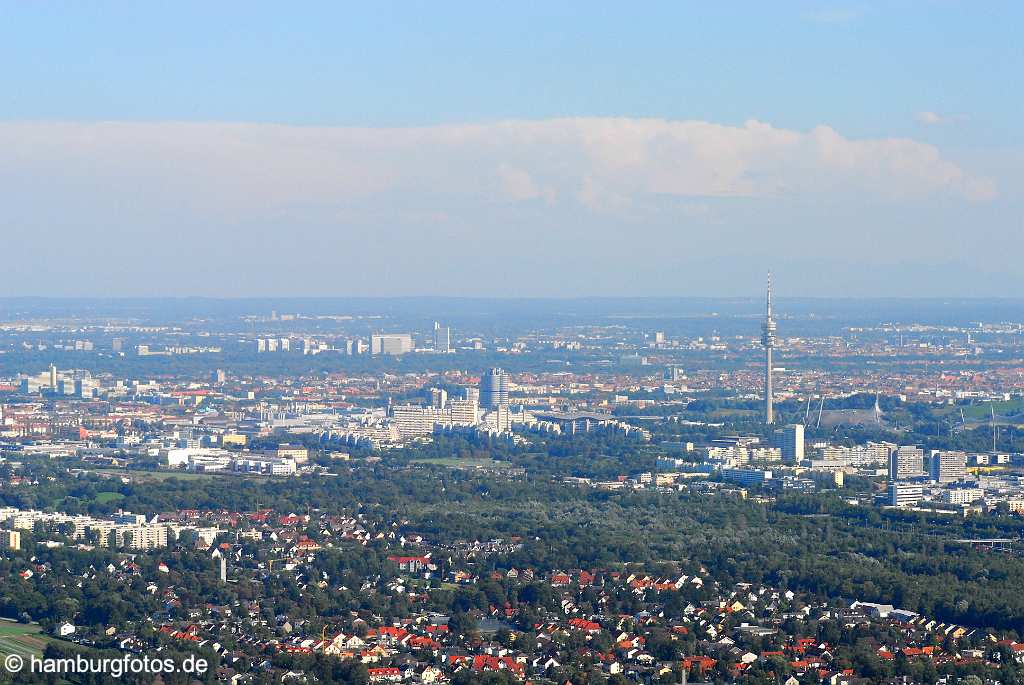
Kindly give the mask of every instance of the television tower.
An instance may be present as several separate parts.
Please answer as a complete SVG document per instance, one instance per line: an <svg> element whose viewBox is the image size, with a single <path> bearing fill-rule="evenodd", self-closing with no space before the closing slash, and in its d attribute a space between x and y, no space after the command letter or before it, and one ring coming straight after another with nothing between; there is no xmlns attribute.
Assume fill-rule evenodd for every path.
<svg viewBox="0 0 1024 685"><path fill-rule="evenodd" d="M766 309L766 316L762 328L761 344L765 347L765 424L774 424L773 403L773 349L776 344L776 324L773 318L772 304L771 275L769 271L767 286Z"/></svg>

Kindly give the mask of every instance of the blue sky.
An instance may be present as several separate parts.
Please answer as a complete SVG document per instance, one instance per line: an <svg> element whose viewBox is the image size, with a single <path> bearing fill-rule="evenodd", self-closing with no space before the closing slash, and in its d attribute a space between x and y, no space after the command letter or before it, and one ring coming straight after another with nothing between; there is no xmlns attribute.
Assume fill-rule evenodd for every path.
<svg viewBox="0 0 1024 685"><path fill-rule="evenodd" d="M1024 145L1020 131L1023 5L1011 2L921 2L857 3L411 3L112 3L0 3L0 142L0 203L8 207L8 247L21 255L0 281L10 294L181 295L553 295L739 295L763 282L762 263L774 264L783 294L1000 295L1019 293ZM301 280L275 267L281 262L309 266ZM41 251L64 261L59 273L47 273ZM231 276L210 270L205 261L233 265Z"/></svg>

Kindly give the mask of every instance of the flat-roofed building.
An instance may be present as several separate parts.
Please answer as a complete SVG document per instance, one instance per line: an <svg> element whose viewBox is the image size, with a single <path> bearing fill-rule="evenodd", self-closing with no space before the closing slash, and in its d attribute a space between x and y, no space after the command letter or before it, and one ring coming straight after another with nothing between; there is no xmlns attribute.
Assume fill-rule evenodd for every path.
<svg viewBox="0 0 1024 685"><path fill-rule="evenodd" d="M985 494L981 488L971 487L955 487L944 490L940 495L940 501L954 505L962 505L971 504L984 498Z"/></svg>
<svg viewBox="0 0 1024 685"><path fill-rule="evenodd" d="M888 497L890 505L896 507L911 507L915 506L923 499L924 493L922 486L918 485L902 483L894 481L889 483L889 490Z"/></svg>
<svg viewBox="0 0 1024 685"><path fill-rule="evenodd" d="M890 480L903 480L911 478L925 476L924 463L924 453L922 449L915 446L900 446L890 454L889 475Z"/></svg>
<svg viewBox="0 0 1024 685"><path fill-rule="evenodd" d="M965 480L967 476L966 465L966 454L961 451L941 451L932 454L930 464L930 475L932 480L941 483L947 483Z"/></svg>
<svg viewBox="0 0 1024 685"><path fill-rule="evenodd" d="M783 459L791 463L799 462L804 459L805 455L804 430L804 426L800 424L791 424L781 428L781 455Z"/></svg>
<svg viewBox="0 0 1024 685"><path fill-rule="evenodd" d="M401 355L412 351L413 347L412 336L406 332L402 334L381 334L371 336L370 351L372 355Z"/></svg>
<svg viewBox="0 0 1024 685"><path fill-rule="evenodd" d="M4 548L12 550L21 550L21 535L20 531L14 530L4 530L2 533L2 544Z"/></svg>

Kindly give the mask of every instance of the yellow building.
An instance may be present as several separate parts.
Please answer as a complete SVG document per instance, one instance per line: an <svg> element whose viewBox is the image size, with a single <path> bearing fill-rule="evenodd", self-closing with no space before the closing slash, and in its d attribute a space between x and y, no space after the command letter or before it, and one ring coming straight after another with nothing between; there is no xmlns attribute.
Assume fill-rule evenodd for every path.
<svg viewBox="0 0 1024 685"><path fill-rule="evenodd" d="M11 530L4 530L2 533L2 543L5 548L13 550L20 550L21 546L21 534L19 531Z"/></svg>
<svg viewBox="0 0 1024 685"><path fill-rule="evenodd" d="M222 446L227 447L237 447L241 448L246 446L247 442L247 436L238 434L226 434L221 437Z"/></svg>

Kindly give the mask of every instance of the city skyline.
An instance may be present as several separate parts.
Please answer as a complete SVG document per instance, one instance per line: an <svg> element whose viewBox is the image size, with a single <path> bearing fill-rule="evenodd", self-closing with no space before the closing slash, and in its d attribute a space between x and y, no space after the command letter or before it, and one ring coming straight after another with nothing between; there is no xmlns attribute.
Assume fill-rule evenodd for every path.
<svg viewBox="0 0 1024 685"><path fill-rule="evenodd" d="M940 0L741 2L399 3L25 3L0 0L0 250L0 682L336 683L340 685L708 685L1016 685L1024 677L1024 226L1024 137L1020 134L1023 4Z"/></svg>
<svg viewBox="0 0 1024 685"><path fill-rule="evenodd" d="M780 665L820 683L889 682L876 668L908 673L936 664L963 674L980 667L999 674L1022 668L1005 650L1021 651L1021 519L1024 502L1024 304L933 301L851 306L849 302L775 300L776 287L790 276L772 274L759 298L699 301L466 301L441 300L291 301L0 301L0 559L9 624L46 635L54 649L166 650L167 642L189 651L240 634L253 636L221 656L236 673L288 677L293 655L331 665L322 682L435 682L474 683L497 645L507 650L507 683L558 683L591 669L594 685L655 682L657 675L719 660L722 682L773 682ZM806 660L811 639L786 601L812 607L808 619L836 628L835 616L857 617L857 632L826 634L829 664L843 658L842 681ZM471 630L490 615L507 623L510 647ZM488 590L520 592L515 603L457 605ZM538 620L546 634L586 630L593 639L536 641ZM888 642L859 662L866 631ZM345 644L357 638L380 659L368 664ZM611 648L624 631L641 638L629 649ZM772 661L779 651L766 637L803 659ZM1007 576L978 577L975 570L992 566ZM543 582L551 601L525 590ZM622 623L642 606L648 620ZM437 632L436 616L459 628ZM912 318L895 326L892 310ZM367 626L354 637L355 616Z"/></svg>

